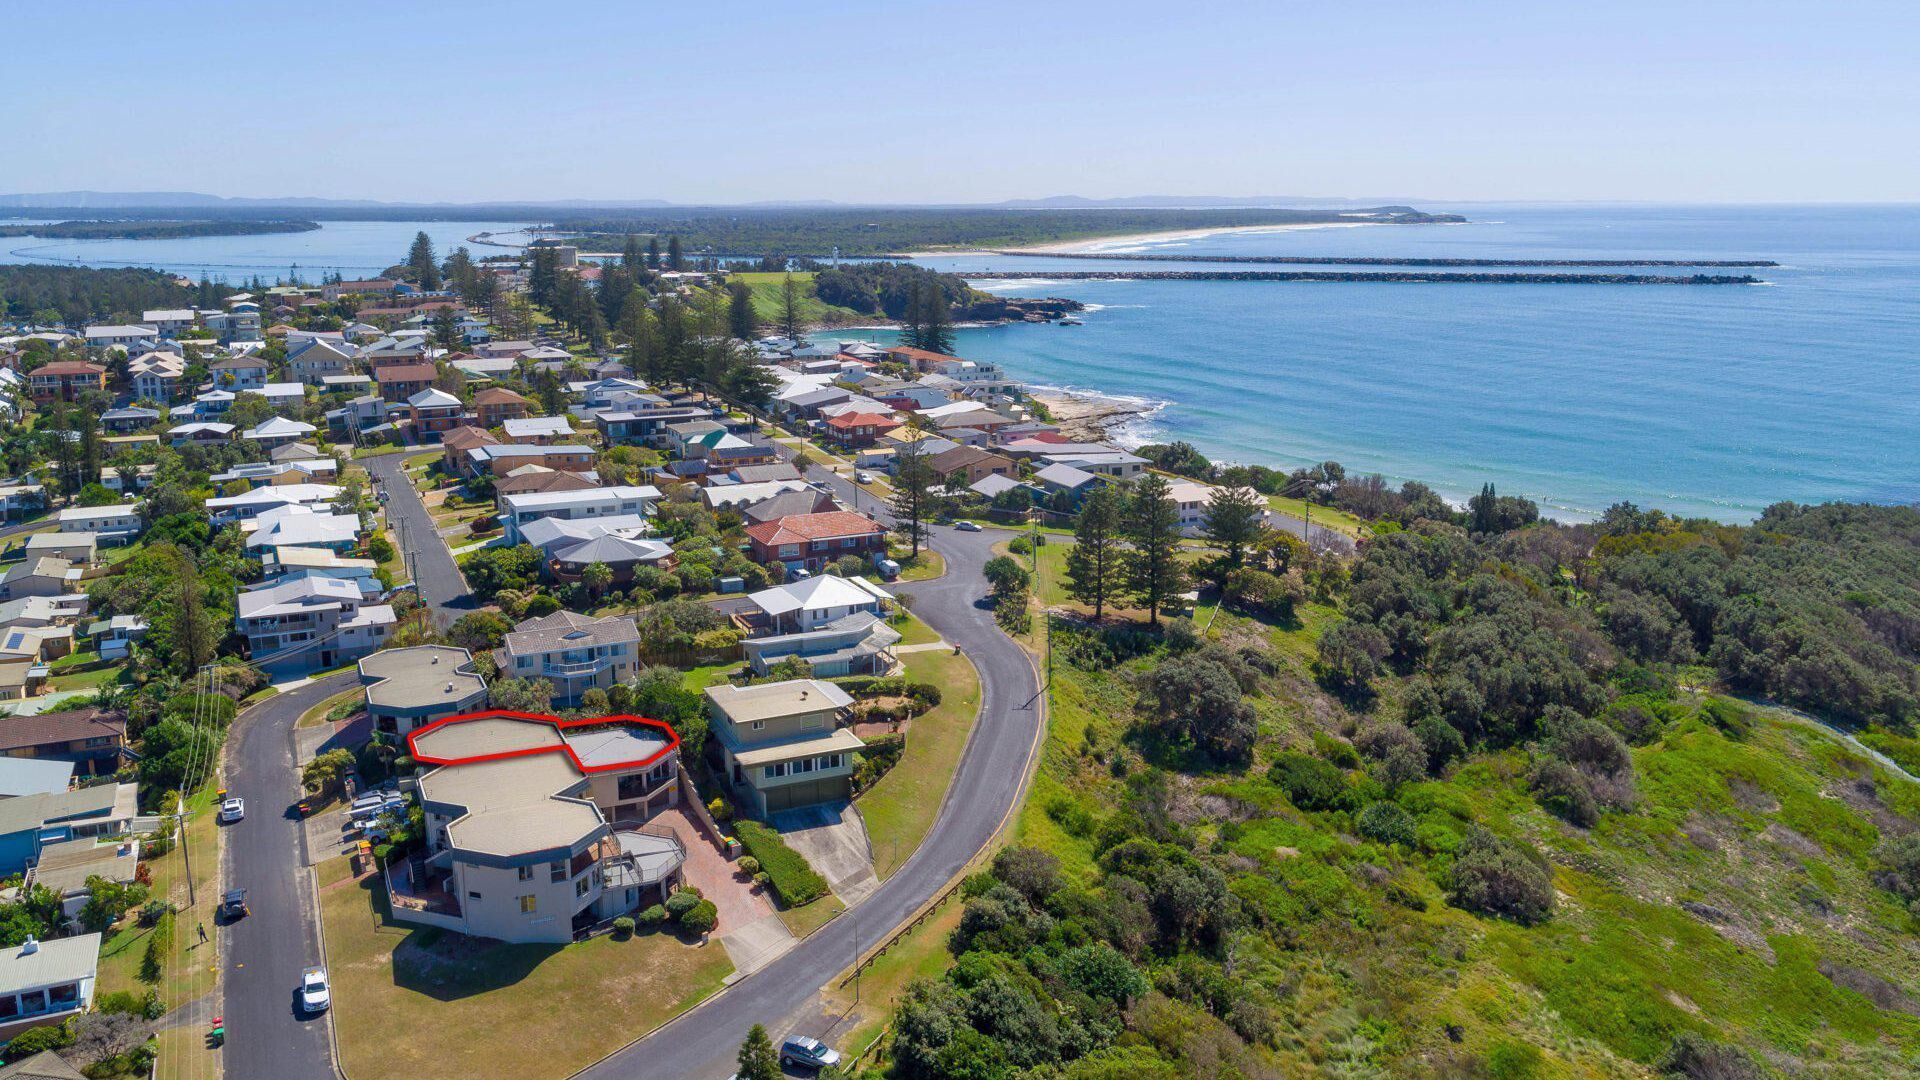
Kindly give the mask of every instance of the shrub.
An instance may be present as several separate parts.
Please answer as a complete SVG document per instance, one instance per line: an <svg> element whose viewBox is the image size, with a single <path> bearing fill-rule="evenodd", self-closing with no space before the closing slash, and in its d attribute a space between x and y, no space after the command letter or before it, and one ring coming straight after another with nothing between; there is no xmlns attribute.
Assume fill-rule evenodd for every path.
<svg viewBox="0 0 1920 1080"><path fill-rule="evenodd" d="M1344 773L1332 765L1306 754L1290 751L1282 754L1269 769L1269 779L1282 788L1294 806L1302 810L1317 812L1352 809L1354 793Z"/></svg>
<svg viewBox="0 0 1920 1080"><path fill-rule="evenodd" d="M743 820L736 825L736 836L761 865L771 885L783 904L790 907L803 905L825 894L828 889L825 879L814 870L801 855L786 845L776 832L759 823Z"/></svg>
<svg viewBox="0 0 1920 1080"><path fill-rule="evenodd" d="M750 855L741 857L736 864L737 870L750 878L762 871L759 860Z"/></svg>
<svg viewBox="0 0 1920 1080"><path fill-rule="evenodd" d="M678 920L683 919L685 915L701 902L701 898L696 892L682 888L674 891L668 898L665 904L665 909L669 917Z"/></svg>
<svg viewBox="0 0 1920 1080"><path fill-rule="evenodd" d="M1546 757L1538 760L1528 772L1528 785L1544 809L1571 824L1589 829L1599 820L1599 806L1581 772L1565 762L1554 758Z"/></svg>
<svg viewBox="0 0 1920 1080"><path fill-rule="evenodd" d="M1920 904L1920 834L1910 834L1882 842L1873 853L1875 867L1873 877L1875 884L1899 897L1911 905Z"/></svg>
<svg viewBox="0 0 1920 1080"><path fill-rule="evenodd" d="M716 823L723 823L731 821L734 815L730 804L722 797L716 796L709 803L707 807L709 813Z"/></svg>
<svg viewBox="0 0 1920 1080"><path fill-rule="evenodd" d="M680 924L690 933L705 934L710 932L717 926L717 907L712 900L699 900L696 905L680 918Z"/></svg>
<svg viewBox="0 0 1920 1080"><path fill-rule="evenodd" d="M1458 851L1451 873L1451 902L1464 909L1488 916L1508 918L1527 926L1544 921L1552 915L1555 901L1551 874L1543 858L1530 849L1477 827L1469 832Z"/></svg>
<svg viewBox="0 0 1920 1080"><path fill-rule="evenodd" d="M612 925L613 932L617 937L624 938L632 936L635 930L636 922L632 917L621 916L614 919Z"/></svg>
<svg viewBox="0 0 1920 1080"><path fill-rule="evenodd" d="M668 915L666 908L662 905L656 904L643 909L638 916L638 925L649 928L656 928L667 921Z"/></svg>
<svg viewBox="0 0 1920 1080"><path fill-rule="evenodd" d="M1656 1068L1664 1075L1699 1080L1759 1080L1764 1074L1744 1051L1737 1047L1716 1041L1696 1032L1687 1031L1674 1034L1672 1042L1657 1063Z"/></svg>
<svg viewBox="0 0 1920 1080"><path fill-rule="evenodd" d="M159 921L161 917L175 911L175 905L166 899L156 898L147 901L139 908L138 921L141 926L152 927Z"/></svg>
<svg viewBox="0 0 1920 1080"><path fill-rule="evenodd" d="M15 1036L3 1049L7 1062L15 1062L45 1051L62 1049L72 1045L75 1033L72 1018L58 1025L31 1028Z"/></svg>
<svg viewBox="0 0 1920 1080"><path fill-rule="evenodd" d="M1383 844L1400 844L1410 847L1414 845L1416 837L1416 824L1411 814L1394 802L1381 800L1369 804L1361 810L1356 821L1356 828L1361 836Z"/></svg>

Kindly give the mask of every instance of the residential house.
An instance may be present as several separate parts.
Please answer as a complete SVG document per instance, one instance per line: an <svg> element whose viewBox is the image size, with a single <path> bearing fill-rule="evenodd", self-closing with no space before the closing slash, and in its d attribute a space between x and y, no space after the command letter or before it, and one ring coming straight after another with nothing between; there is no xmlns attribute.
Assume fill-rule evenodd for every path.
<svg viewBox="0 0 1920 1080"><path fill-rule="evenodd" d="M637 513L577 519L546 518L530 522L523 531L520 542L537 548L549 559L559 552L597 538L610 535L630 539L644 538L650 530L649 520Z"/></svg>
<svg viewBox="0 0 1920 1080"><path fill-rule="evenodd" d="M104 391L106 384L106 370L103 366L83 361L54 361L33 369L28 375L28 394L36 403L45 404L57 401L73 402L87 391Z"/></svg>
<svg viewBox="0 0 1920 1080"><path fill-rule="evenodd" d="M314 425L277 416L268 419L259 425L242 432L241 438L259 443L266 450L298 442L317 431Z"/></svg>
<svg viewBox="0 0 1920 1080"><path fill-rule="evenodd" d="M311 577L326 577L352 582L369 600L379 597L384 589L377 576L377 563L374 559L346 557L330 549L284 546L272 550L269 558L263 560L263 570L266 580L276 584Z"/></svg>
<svg viewBox="0 0 1920 1080"><path fill-rule="evenodd" d="M447 432L442 439L443 467L450 474L465 476L471 478L485 471L483 461L480 468L476 468L474 461L467 456L468 451L477 447L498 445L502 441L484 426L465 425Z"/></svg>
<svg viewBox="0 0 1920 1080"><path fill-rule="evenodd" d="M632 617L594 618L565 610L519 623L495 653L501 677L549 680L555 705L576 705L584 691L594 688L605 689L631 680L639 671L639 633Z"/></svg>
<svg viewBox="0 0 1920 1080"><path fill-rule="evenodd" d="M264 397L272 405L281 410L298 410L305 403L307 387L298 382L269 382L255 392Z"/></svg>
<svg viewBox="0 0 1920 1080"><path fill-rule="evenodd" d="M192 445L206 446L223 445L232 441L236 429L234 425L218 422L190 422L171 427L167 433L170 444L176 448Z"/></svg>
<svg viewBox="0 0 1920 1080"><path fill-rule="evenodd" d="M35 483L0 484L0 519L12 521L44 509L46 502L44 485Z"/></svg>
<svg viewBox="0 0 1920 1080"><path fill-rule="evenodd" d="M926 463L931 470L944 484L957 475L962 486L972 485L987 476L1014 476L1018 472L1014 462L1003 456L971 446L960 446L929 458Z"/></svg>
<svg viewBox="0 0 1920 1080"><path fill-rule="evenodd" d="M161 414L155 409L132 407L122 407L109 410L100 414L99 420L102 428L106 431L115 434L124 434L145 430L158 422Z"/></svg>
<svg viewBox="0 0 1920 1080"><path fill-rule="evenodd" d="M397 620L391 605L367 603L359 587L350 582L320 576L257 586L237 595L236 631L247 639L248 655L254 664L273 674L289 674L327 668L372 653L382 645Z"/></svg>
<svg viewBox="0 0 1920 1080"><path fill-rule="evenodd" d="M98 536L91 532L74 532L55 531L31 534L27 537L23 548L24 556L29 560L40 557L52 557L64 559L77 566L89 567L99 563Z"/></svg>
<svg viewBox="0 0 1920 1080"><path fill-rule="evenodd" d="M144 527L137 502L113 505L65 508L55 515L61 533L92 533L102 545L130 540L141 532Z"/></svg>
<svg viewBox="0 0 1920 1080"><path fill-rule="evenodd" d="M610 586L622 589L632 582L636 570L642 566L669 569L676 564L676 555L671 545L660 541L607 534L556 551L548 565L549 573L558 581L569 582L581 580L585 569L596 564L605 565L611 572Z"/></svg>
<svg viewBox="0 0 1920 1080"><path fill-rule="evenodd" d="M827 624L859 612L884 615L894 598L892 594L864 577L845 578L832 575L822 575L788 582L752 593L747 598L751 608L736 618L755 634L804 632L818 629Z"/></svg>
<svg viewBox="0 0 1920 1080"><path fill-rule="evenodd" d="M108 619L92 623L86 629L87 636L92 639L94 649L103 660L115 660L124 659L131 654L133 643L144 637L149 628L148 619L138 615L115 615Z"/></svg>
<svg viewBox="0 0 1920 1080"><path fill-rule="evenodd" d="M130 465L125 463L102 469L101 484L111 492L124 497L136 495L151 486L157 476L159 465L155 463L140 465Z"/></svg>
<svg viewBox="0 0 1920 1080"><path fill-rule="evenodd" d="M711 511L737 510L760 503L782 493L800 491L815 491L807 481L797 479L734 484L710 485L700 489L701 502Z"/></svg>
<svg viewBox="0 0 1920 1080"><path fill-rule="evenodd" d="M467 466L463 471L469 475L489 474L500 478L526 465L537 465L544 468L579 472L592 470L596 460L596 453L591 447L580 445L522 445L501 443L474 446L466 452Z"/></svg>
<svg viewBox="0 0 1920 1080"><path fill-rule="evenodd" d="M742 644L747 663L756 676L766 676L780 661L795 658L808 662L814 677L829 678L863 675L886 675L899 663L893 649L902 636L877 614L862 611L820 624L816 629L747 639Z"/></svg>
<svg viewBox="0 0 1920 1080"><path fill-rule="evenodd" d="M530 404L522 395L501 387L488 387L476 392L472 401L480 427L491 428L527 415Z"/></svg>
<svg viewBox="0 0 1920 1080"><path fill-rule="evenodd" d="M360 435L369 434L385 429L388 423L388 402L378 395L366 395L351 399L342 406L326 413L330 433L344 439L357 439Z"/></svg>
<svg viewBox="0 0 1920 1080"><path fill-rule="evenodd" d="M134 398L138 400L150 400L164 405L171 402L177 393L186 368L184 360L167 352L151 351L134 358L129 364L128 376Z"/></svg>
<svg viewBox="0 0 1920 1080"><path fill-rule="evenodd" d="M111 837L131 832L134 820L138 817L136 784L105 783L66 791L0 800L0 875L20 874L37 861L43 845L81 838Z"/></svg>
<svg viewBox="0 0 1920 1080"><path fill-rule="evenodd" d="M853 700L835 684L813 679L799 679L741 687L728 683L705 688L711 722L710 728L722 756L724 781L757 817L780 811L850 799L854 756L865 744L841 724Z"/></svg>
<svg viewBox="0 0 1920 1080"><path fill-rule="evenodd" d="M155 327L138 324L97 324L84 327L83 336L87 347L100 349L121 348L131 353L139 349L152 349L161 339L161 335Z"/></svg>
<svg viewBox="0 0 1920 1080"><path fill-rule="evenodd" d="M93 1004L102 934L88 933L40 942L30 934L23 944L0 949L0 1040L11 1040L32 1028L58 1025L89 1010ZM50 1067L39 1076L60 1077L64 1062Z"/></svg>
<svg viewBox="0 0 1920 1080"><path fill-rule="evenodd" d="M855 448L872 446L882 436L902 426L902 422L887 414L868 412L851 412L838 414L829 418L825 422L829 439L844 447Z"/></svg>
<svg viewBox="0 0 1920 1080"><path fill-rule="evenodd" d="M728 482L743 484L775 480L804 480L798 468L789 462L777 462L772 464L745 466L736 466L723 475ZM715 482L710 474L709 482Z"/></svg>
<svg viewBox="0 0 1920 1080"><path fill-rule="evenodd" d="M736 507L746 524L755 524L792 516L826 513L839 509L833 497L824 492L809 487L779 493L752 503Z"/></svg>
<svg viewBox="0 0 1920 1080"><path fill-rule="evenodd" d="M40 557L11 564L0 577L0 601L36 596L53 597L78 589L82 574L81 570L66 560L53 557Z"/></svg>
<svg viewBox="0 0 1920 1080"><path fill-rule="evenodd" d="M507 544L519 544L524 530L530 522L546 518L576 519L630 514L644 517L651 516L654 504L661 497L658 489L650 485L608 487L570 491L543 492L504 496L500 499L502 520Z"/></svg>
<svg viewBox="0 0 1920 1080"><path fill-rule="evenodd" d="M196 312L190 308L184 309L161 309L143 311L141 325L153 327L163 339L175 339L180 332L192 329L195 324Z"/></svg>
<svg viewBox="0 0 1920 1080"><path fill-rule="evenodd" d="M467 418L464 403L456 396L446 391L429 387L414 394L407 399L407 408L410 413L410 426L415 439L421 441L436 440L449 431L464 424Z"/></svg>
<svg viewBox="0 0 1920 1080"><path fill-rule="evenodd" d="M122 711L90 707L25 715L0 717L0 756L62 762L71 765L74 772L84 776L111 775L119 769L127 756L126 717Z"/></svg>
<svg viewBox="0 0 1920 1080"><path fill-rule="evenodd" d="M436 366L430 363L410 362L395 362L374 368L374 378L381 400L395 404L404 403L414 396L431 388L437 374Z"/></svg>
<svg viewBox="0 0 1920 1080"><path fill-rule="evenodd" d="M330 457L282 461L243 463L227 471L210 477L210 482L219 486L234 480L244 480L256 487L273 485L300 484L329 481L338 478L338 462ZM275 450L276 454L296 446L306 444L292 444Z"/></svg>
<svg viewBox="0 0 1920 1080"><path fill-rule="evenodd" d="M271 559L275 550L290 547L318 547L344 554L358 543L361 521L357 514L345 515L317 512L305 506L283 506L262 511L254 517L255 528L243 543L250 555Z"/></svg>
<svg viewBox="0 0 1920 1080"><path fill-rule="evenodd" d="M266 386L269 378L269 367L265 361L248 356L227 357L208 366L215 388L235 392L246 390L258 390Z"/></svg>
<svg viewBox="0 0 1920 1080"><path fill-rule="evenodd" d="M295 483L257 487L238 495L206 499L205 506L209 521L217 527L254 519L266 512L290 506L304 507L316 512L326 510L339 499L344 489L336 485Z"/></svg>
<svg viewBox="0 0 1920 1080"><path fill-rule="evenodd" d="M594 414L594 421L606 445L644 445L664 448L666 444L666 430L669 425L710 418L712 410L691 406L660 405L629 405L614 407Z"/></svg>
<svg viewBox="0 0 1920 1080"><path fill-rule="evenodd" d="M357 661L369 715L376 730L391 735L407 735L442 718L486 708L487 684L474 668L469 650L445 645L423 645L378 651Z"/></svg>
<svg viewBox="0 0 1920 1080"><path fill-rule="evenodd" d="M844 511L789 516L746 526L752 559L763 564L780 563L791 569L803 569L816 572L828 564L849 554L866 558L886 554L886 532L884 527L865 515Z"/></svg>
<svg viewBox="0 0 1920 1080"><path fill-rule="evenodd" d="M494 493L496 500L508 495L544 492L577 491L599 487L597 474L550 469L539 465L529 464L520 466L494 481Z"/></svg>
<svg viewBox="0 0 1920 1080"><path fill-rule="evenodd" d="M373 385L371 377L365 374L354 372L321 376L319 387L321 394L330 394L343 393L357 395L365 394L372 391Z"/></svg>
<svg viewBox="0 0 1920 1080"><path fill-rule="evenodd" d="M507 441L511 443L539 445L552 445L571 439L575 433L568 418L564 416L524 417L504 419L502 426Z"/></svg>
<svg viewBox="0 0 1920 1080"><path fill-rule="evenodd" d="M636 717L601 717L569 721L547 716L489 711L442 719L407 736L410 756L432 768L418 780L429 854L388 868L395 919L507 942L569 943L579 932L663 899L681 879L685 843L670 829L643 823L680 802L679 739L665 723Z"/></svg>
<svg viewBox="0 0 1920 1080"><path fill-rule="evenodd" d="M332 302L346 296L362 295L373 296L392 295L398 282L391 279L357 279L321 285L321 299Z"/></svg>
<svg viewBox="0 0 1920 1080"><path fill-rule="evenodd" d="M51 760L43 761L27 758L0 757L0 800L33 794L49 794L65 791L72 787L74 767L71 763ZM6 1080L7 1073L0 1069L0 1080Z"/></svg>

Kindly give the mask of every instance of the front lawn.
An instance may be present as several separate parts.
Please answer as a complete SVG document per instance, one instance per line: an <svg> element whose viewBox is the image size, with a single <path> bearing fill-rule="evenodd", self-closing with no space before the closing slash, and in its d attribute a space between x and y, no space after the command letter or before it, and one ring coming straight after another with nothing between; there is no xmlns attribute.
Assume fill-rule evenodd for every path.
<svg viewBox="0 0 1920 1080"><path fill-rule="evenodd" d="M365 688L355 687L331 696L316 704L301 715L296 724L297 729L315 727L330 721L331 715L337 707L350 703L358 704L364 700Z"/></svg>
<svg viewBox="0 0 1920 1080"><path fill-rule="evenodd" d="M934 643L941 640L939 633L922 620L909 614L904 620L890 621L889 625L901 634L900 646L908 646Z"/></svg>
<svg viewBox="0 0 1920 1080"><path fill-rule="evenodd" d="M405 1076L413 1080L483 1076L555 1076L572 1074L660 1025L717 991L733 966L716 942L702 947L663 933L641 934L624 941L607 934L568 946L481 942L453 933L392 923L377 877L360 884L342 879L339 868L323 862L318 877L338 882L322 891L321 902L329 966L334 982L334 1022L342 1065L349 1076Z"/></svg>
<svg viewBox="0 0 1920 1080"><path fill-rule="evenodd" d="M870 837L876 875L884 881L919 848L939 811L976 718L980 703L980 682L972 663L964 656L947 651L933 650L909 654L904 659L908 680L936 685L942 694L941 705L911 722L900 761L856 801Z"/></svg>

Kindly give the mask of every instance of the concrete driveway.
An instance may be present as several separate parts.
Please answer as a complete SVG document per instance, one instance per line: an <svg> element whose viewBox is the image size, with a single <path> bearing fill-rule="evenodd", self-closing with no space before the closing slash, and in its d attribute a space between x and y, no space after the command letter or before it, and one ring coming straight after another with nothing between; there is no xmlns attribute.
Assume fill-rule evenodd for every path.
<svg viewBox="0 0 1920 1080"><path fill-rule="evenodd" d="M858 811L850 803L836 802L771 814L770 822L787 844L802 855L830 884L834 891L848 907L866 898L880 884L873 870L870 840Z"/></svg>

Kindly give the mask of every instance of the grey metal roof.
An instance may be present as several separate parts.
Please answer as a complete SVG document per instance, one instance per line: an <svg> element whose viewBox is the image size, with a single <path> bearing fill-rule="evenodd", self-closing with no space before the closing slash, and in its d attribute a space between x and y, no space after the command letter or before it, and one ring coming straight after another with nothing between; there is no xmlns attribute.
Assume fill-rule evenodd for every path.
<svg viewBox="0 0 1920 1080"><path fill-rule="evenodd" d="M83 980L95 975L102 934L91 933L0 949L0 994L11 994L33 989Z"/></svg>

